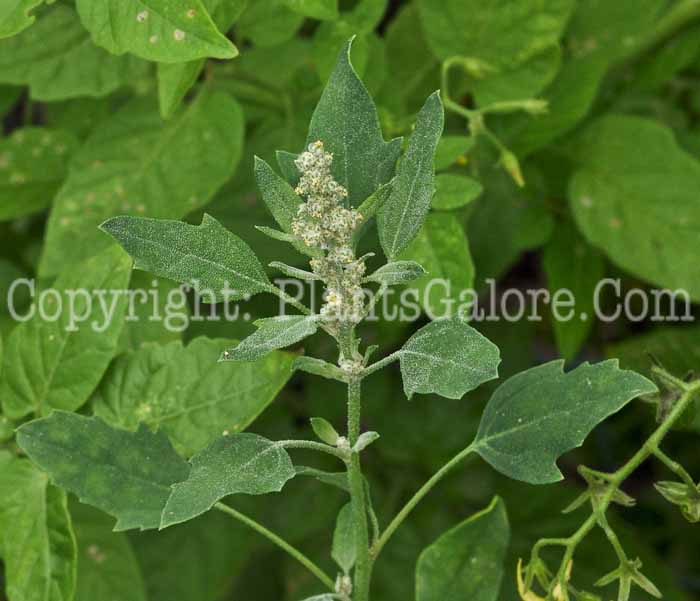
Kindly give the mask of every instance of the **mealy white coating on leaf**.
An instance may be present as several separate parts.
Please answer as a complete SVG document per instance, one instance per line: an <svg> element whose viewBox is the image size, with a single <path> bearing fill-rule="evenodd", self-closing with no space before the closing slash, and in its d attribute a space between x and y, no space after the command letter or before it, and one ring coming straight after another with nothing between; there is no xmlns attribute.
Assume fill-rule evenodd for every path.
<svg viewBox="0 0 700 601"><path fill-rule="evenodd" d="M568 373L563 373L564 361L556 360L514 375L495 391L484 411L473 448L497 470L512 478L535 484L554 482L563 479L555 461L564 453L582 444L586 437L596 425L638 396L656 391L655 384L635 372L619 369L617 360L610 360L594 364L584 363Z"/></svg>
<svg viewBox="0 0 700 601"><path fill-rule="evenodd" d="M401 139L384 142L375 105L367 90L355 71L350 61L351 40L343 48L312 117L307 138L307 145L319 140L324 142L327 151L333 154L334 160L332 169L335 180L348 191L348 201L351 206L357 206L391 178L400 152Z"/></svg>
<svg viewBox="0 0 700 601"><path fill-rule="evenodd" d="M423 267L418 263L414 261L401 260L387 263L365 278L365 281L372 281L388 285L394 285L409 282L421 277L427 273Z"/></svg>
<svg viewBox="0 0 700 601"><path fill-rule="evenodd" d="M334 531L332 545L331 556L345 574L349 573L355 563L357 552L355 540L353 513L352 503L348 503L343 506L338 514Z"/></svg>
<svg viewBox="0 0 700 601"><path fill-rule="evenodd" d="M379 211L377 224L381 245L388 259L393 260L408 246L418 233L430 208L430 202L434 192L434 157L437 145L442 133L444 124L444 112L439 92L435 92L426 101L416 119L416 125L409 143L408 148L399 165L396 176L393 181L390 195Z"/></svg>
<svg viewBox="0 0 700 601"><path fill-rule="evenodd" d="M460 398L466 393L483 383L497 377L500 360L500 350L485 337L459 318L451 318L430 323L419 330L407 341L399 352L400 364L405 393L410 399L414 393L436 393L448 398Z"/></svg>
<svg viewBox="0 0 700 601"><path fill-rule="evenodd" d="M160 276L193 286L205 299L232 300L270 290L272 285L251 248L212 217L205 214L200 225L195 226L179 221L122 216L112 218L102 224L101 229L113 236L134 259L136 267Z"/></svg>
<svg viewBox="0 0 700 601"><path fill-rule="evenodd" d="M236 346L225 351L221 357L222 361L249 361L257 359L274 350L289 346L317 332L319 318L318 314L308 316L278 316L257 320L255 324L259 330L247 337Z"/></svg>
<svg viewBox="0 0 700 601"><path fill-rule="evenodd" d="M291 459L283 447L258 435L247 433L241 433L223 436L190 459L191 468L188 479L173 486L171 495L163 511L161 526L163 528L191 519L205 512L221 499L231 494L244 494L257 495L280 491L286 482L296 475Z"/></svg>

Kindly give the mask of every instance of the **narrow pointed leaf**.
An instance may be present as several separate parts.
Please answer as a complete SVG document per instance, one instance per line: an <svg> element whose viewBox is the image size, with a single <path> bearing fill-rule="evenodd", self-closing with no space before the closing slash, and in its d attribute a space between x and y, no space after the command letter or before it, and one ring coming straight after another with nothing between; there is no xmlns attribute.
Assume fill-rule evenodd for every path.
<svg viewBox="0 0 700 601"><path fill-rule="evenodd" d="M313 357L301 356L295 359L293 366L294 370L300 370L311 374L320 376L329 379L343 382L347 382L347 374L336 365L327 362Z"/></svg>
<svg viewBox="0 0 700 601"><path fill-rule="evenodd" d="M381 437L377 432L371 431L362 433L358 438L357 441L353 447L353 452L358 453L362 451Z"/></svg>
<svg viewBox="0 0 700 601"><path fill-rule="evenodd" d="M46 298L58 299L48 305L48 315L58 314L57 321L43 320L38 310L31 319L18 325L8 338L2 364L2 377L0 381L0 398L4 412L11 418L20 418L32 413L45 416L53 409L76 410L88 400L118 350L118 344L128 303L127 297L120 293L113 297L96 291L127 290L131 272L131 260L121 249L114 247L81 264L77 270L68 269L57 278L52 287L57 293Z"/></svg>
<svg viewBox="0 0 700 601"><path fill-rule="evenodd" d="M464 521L444 534L422 552L418 560L416 571L416 601L498 601L504 572L504 563L510 537L510 530L504 502L496 496L487 508Z"/></svg>
<svg viewBox="0 0 700 601"><path fill-rule="evenodd" d="M416 393L436 393L448 398L460 398L466 393L483 383L497 377L500 354L497 347L473 328L458 318L454 318L430 323L422 328L409 339L400 351L400 364L405 392L409 399Z"/></svg>
<svg viewBox="0 0 700 601"><path fill-rule="evenodd" d="M554 361L520 373L510 378L495 391L483 414L473 449L496 469L509 477L534 484L542 484L562 480L562 475L556 465L556 460L564 453L580 445L596 425L638 396L656 391L656 385L635 372L619 369L617 359L593 364L585 363L567 373L563 372L564 361Z"/></svg>
<svg viewBox="0 0 700 601"><path fill-rule="evenodd" d="M426 101L417 118L415 129L411 137L408 148L397 170L397 174L392 185L391 193L381 208L378 215L378 228L381 245L387 257L392 261L415 238L423 223L430 207L430 203L435 190L434 159L436 149L443 130L444 120L444 112L439 92L435 92Z"/></svg>
<svg viewBox="0 0 700 601"><path fill-rule="evenodd" d="M284 448L258 435L247 433L241 433L221 437L190 460L191 468L189 478L185 481L175 485L162 515L161 529L166 527L189 520L207 511L217 502L227 496L234 494L260 495L280 491L286 482L296 474L290 458Z"/></svg>
<svg viewBox="0 0 700 601"><path fill-rule="evenodd" d="M353 207L360 204L393 176L401 145L400 138L385 143L382 135L376 108L367 90L355 71L350 61L351 40L341 50L336 64L312 117L307 138L307 144L321 139L327 152L332 152L334 157L332 167L334 178L348 190L348 201Z"/></svg>
<svg viewBox="0 0 700 601"><path fill-rule="evenodd" d="M234 363L217 363L223 349L231 344L230 340L198 337L185 346L179 341L163 345L148 344L131 353L120 356L112 365L102 381L92 400L95 413L111 424L134 430L141 421L153 429L162 430L168 435L176 449L186 456L190 456L204 448L224 432L236 433L245 429L268 407L292 374L293 354L275 352L257 361Z"/></svg>
<svg viewBox="0 0 700 601"><path fill-rule="evenodd" d="M292 345L315 333L318 327L318 316L313 315L309 316L280 316L262 319L255 322L258 329L255 333L247 337L235 347L227 350L221 358L226 361L251 361L263 356L272 351Z"/></svg>
<svg viewBox="0 0 700 601"><path fill-rule="evenodd" d="M188 477L189 467L186 461L176 454L164 433L154 433L142 425L136 433L114 428L97 417L88 418L77 414L56 411L49 417L27 423L18 430L17 443L37 465L47 472L54 483L75 494L81 501L94 506L117 518L116 531L134 528L149 529L158 527L162 511L169 497L171 485Z"/></svg>
<svg viewBox="0 0 700 601"><path fill-rule="evenodd" d="M351 570L355 563L356 559L356 550L352 503L347 503L340 511L337 517L336 524L333 535L331 555L333 559L346 575Z"/></svg>
<svg viewBox="0 0 700 601"><path fill-rule="evenodd" d="M338 433L332 425L325 419L317 417L312 417L310 421L313 431L320 440L330 445L335 445L337 442L340 435Z"/></svg>
<svg viewBox="0 0 700 601"><path fill-rule="evenodd" d="M102 224L101 229L113 236L135 260L135 267L148 271L156 275L191 285L201 294L217 301L232 300L270 290L272 286L260 263L250 247L206 213L198 227L180 221L143 218L126 216L115 217Z"/></svg>
<svg viewBox="0 0 700 601"><path fill-rule="evenodd" d="M149 60L164 62L184 62L206 57L226 59L235 57L238 53L235 47L216 27L201 0L188 0L187 4L171 2L167 0L77 0L76 4L82 23L91 34L94 42L114 54L132 53Z"/></svg>

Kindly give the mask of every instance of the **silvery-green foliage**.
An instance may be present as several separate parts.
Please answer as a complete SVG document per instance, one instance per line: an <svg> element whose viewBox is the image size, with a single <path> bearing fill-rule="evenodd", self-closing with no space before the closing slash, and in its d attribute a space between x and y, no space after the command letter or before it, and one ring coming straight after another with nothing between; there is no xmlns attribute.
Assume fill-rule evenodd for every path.
<svg viewBox="0 0 700 601"><path fill-rule="evenodd" d="M254 323L259 328L256 332L243 340L237 346L224 351L221 360L244 361L254 360L274 350L290 346L317 332L319 317L314 315L309 316L279 316L259 320Z"/></svg>

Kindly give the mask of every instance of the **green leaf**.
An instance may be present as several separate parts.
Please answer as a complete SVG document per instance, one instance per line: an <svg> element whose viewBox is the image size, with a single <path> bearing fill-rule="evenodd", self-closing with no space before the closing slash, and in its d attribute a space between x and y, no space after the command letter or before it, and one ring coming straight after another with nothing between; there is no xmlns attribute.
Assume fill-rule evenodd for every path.
<svg viewBox="0 0 700 601"><path fill-rule="evenodd" d="M669 129L649 120L633 116L609 115L590 125L573 144L572 154L580 166L568 185L570 204L579 227L590 242L604 251L615 264L640 277L665 288L686 290L693 300L700 300L700 263L694 257L697 246L697 232L700 227L700 199L696 192L700 186L700 162L679 147Z"/></svg>
<svg viewBox="0 0 700 601"><path fill-rule="evenodd" d="M435 92L427 99L416 120L416 125L405 154L401 161L388 198L380 210L378 216L378 228L381 245L387 257L391 260L395 259L402 250L406 248L418 233L426 217L434 191L434 157L437 145L443 130L444 120L444 112L439 92Z"/></svg>
<svg viewBox="0 0 700 601"><path fill-rule="evenodd" d="M319 439L327 444L335 446L340 436L333 426L325 419L317 417L312 417L310 420L311 425L314 432Z"/></svg>
<svg viewBox="0 0 700 601"><path fill-rule="evenodd" d="M286 347L296 343L317 332L319 316L315 315L307 316L282 316L260 319L254 323L259 328L256 332L246 338L235 347L229 349L223 353L222 360L227 361L251 361L264 356L274 350Z"/></svg>
<svg viewBox="0 0 700 601"><path fill-rule="evenodd" d="M427 273L412 284L410 288L419 304L432 319L455 315L460 304L460 294L474 285L474 267L466 235L460 222L454 214L446 213L430 213L418 235L402 254L400 258L414 260L424 267Z"/></svg>
<svg viewBox="0 0 700 601"><path fill-rule="evenodd" d="M427 40L435 55L443 61L454 56L461 56L476 62L482 78L473 86L478 89L488 83L489 77L497 77L501 74L513 73L536 56L558 44L568 19L575 4L572 0L524 0L515 4L506 3L496 0L419 0L418 4Z"/></svg>
<svg viewBox="0 0 700 601"><path fill-rule="evenodd" d="M563 477L556 465L556 460L564 453L580 445L595 426L638 396L656 391L654 384L637 373L619 369L617 360L604 361L593 365L586 363L567 373L563 371L564 361L557 360L528 370L510 378L495 391L483 414L473 449L497 470L511 478L534 484L541 484L560 481Z"/></svg>
<svg viewBox="0 0 700 601"><path fill-rule="evenodd" d="M65 493L49 484L48 477L25 459L16 458L0 450L0 550L5 566L5 585L8 598L12 601L67 601L73 598L75 587L76 544L71 525Z"/></svg>
<svg viewBox="0 0 700 601"><path fill-rule="evenodd" d="M463 207L468 204L480 195L483 191L483 187L478 181L466 176L450 174L440 174L435 179L435 195L432 199L431 205L433 209L442 210L451 210Z"/></svg>
<svg viewBox="0 0 700 601"><path fill-rule="evenodd" d="M401 260L388 263L382 266L369 276L365 277L365 281L371 281L386 285L393 285L405 283L413 281L427 274L425 269L418 263L414 261L409 261Z"/></svg>
<svg viewBox="0 0 700 601"><path fill-rule="evenodd" d="M458 318L453 318L433 322L423 327L407 341L399 352L401 371L406 395L410 399L415 392L424 394L435 393L448 398L458 399L484 382L497 378L500 359L499 351L497 347L473 328Z"/></svg>
<svg viewBox="0 0 700 601"><path fill-rule="evenodd" d="M9 137L0 140L0 220L9 220L31 214L48 206L66 175L68 160L79 144L72 134L65 131L29 127L15 130Z"/></svg>
<svg viewBox="0 0 700 601"><path fill-rule="evenodd" d="M284 0L284 4L292 10L304 16L321 20L333 20L339 17L338 8L338 0Z"/></svg>
<svg viewBox="0 0 700 601"><path fill-rule="evenodd" d="M70 510L78 545L77 583L75 601L94 601L98 598L113 601L147 601L147 596L141 571L128 538L125 534L112 532L113 520L103 513L86 505L71 503Z"/></svg>
<svg viewBox="0 0 700 601"><path fill-rule="evenodd" d="M348 190L348 200L351 205L358 205L385 183L391 179L400 150L401 140L395 139L387 143L383 139L375 105L350 62L350 53L352 42L348 42L340 53L336 66L328 81L310 122L307 144L321 139L327 152L332 152L334 157L332 167L334 178Z"/></svg>
<svg viewBox="0 0 700 601"><path fill-rule="evenodd" d="M270 290L272 286L257 258L250 247L239 238L227 230L211 216L204 214L201 225L195 226L180 221L121 216L110 219L101 225L101 229L114 237L135 260L135 267L179 282L191 284L202 296L215 301L232 300Z"/></svg>
<svg viewBox="0 0 700 601"><path fill-rule="evenodd" d="M469 136L443 135L439 141L435 153L435 170L437 171L445 169L464 158L467 152L473 148L475 142L475 138Z"/></svg>
<svg viewBox="0 0 700 601"><path fill-rule="evenodd" d="M287 453L283 447L258 435L247 433L240 433L221 437L206 448L192 457L190 474L188 479L173 486L172 493L162 514L161 529L194 518L209 510L216 502L229 495L236 494L261 495L280 491L288 480L294 477L296 473Z"/></svg>
<svg viewBox="0 0 700 601"><path fill-rule="evenodd" d="M570 309L564 308L557 309L557 316L552 306L552 325L560 354L566 359L571 359L578 353L589 334L595 320L595 289L605 274L605 262L601 254L585 242L573 226L567 222L558 225L544 251L543 264L552 298L556 303L556 296L560 290L570 290L576 306ZM568 319L569 310L573 312L573 318Z"/></svg>
<svg viewBox="0 0 700 601"><path fill-rule="evenodd" d="M176 118L164 125L154 103L146 99L133 100L97 128L73 158L68 177L56 198L49 220L44 251L40 265L41 276L51 276L67 265L72 265L111 245L111 240L96 228L104 220L119 214L127 214L178 219L207 203L215 193L232 175L241 155L244 129L242 111L235 100L223 93L205 93Z"/></svg>
<svg viewBox="0 0 700 601"><path fill-rule="evenodd" d="M487 508L473 515L442 535L421 553L416 568L416 601L498 601L504 572L504 564L510 538L510 528L504 502L496 496Z"/></svg>
<svg viewBox="0 0 700 601"><path fill-rule="evenodd" d="M187 479L189 469L186 461L176 454L164 432L153 433L142 425L136 433L111 427L98 417L88 417L56 410L49 417L26 423L17 431L17 443L37 465L47 472L54 483L75 494L83 502L94 506L117 518L115 530L119 531L134 528L149 529L158 527L162 511L169 497L171 484Z"/></svg>
<svg viewBox="0 0 700 601"><path fill-rule="evenodd" d="M380 436L377 432L373 431L368 431L363 433L358 437L357 441L352 448L353 453L359 453L361 452L374 442L380 438Z"/></svg>
<svg viewBox="0 0 700 601"><path fill-rule="evenodd" d="M267 408L291 376L293 356L285 353L276 352L263 359L251 362L217 364L222 349L231 344L231 340L211 339L199 337L184 346L178 341L163 345L148 344L134 352L120 356L110 368L92 399L95 413L110 424L134 430L141 421L153 429L162 430L167 434L176 449L186 456L190 456L210 443L224 431L234 433L244 430Z"/></svg>
<svg viewBox="0 0 700 601"><path fill-rule="evenodd" d="M160 62L157 66L158 92L160 111L164 119L170 119L186 95L199 77L206 63L205 58L187 62L167 63ZM221 31L226 32L231 28L247 5L248 0L203 0L204 6L211 16L214 23Z"/></svg>
<svg viewBox="0 0 700 601"><path fill-rule="evenodd" d="M332 364L320 359L305 356L301 356L296 358L293 364L293 369L302 371L329 379L344 382L347 380L347 374L336 365Z"/></svg>
<svg viewBox="0 0 700 601"><path fill-rule="evenodd" d="M353 510L352 503L346 503L338 514L334 531L333 536L331 555L333 559L343 571L346 575L355 565L357 548L355 541L355 531L353 517Z"/></svg>
<svg viewBox="0 0 700 601"><path fill-rule="evenodd" d="M82 23L91 34L95 43L114 54L129 52L148 60L164 62L183 62L208 57L224 59L234 58L238 53L236 48L216 27L201 0L190 0L186 3L174 3L167 0L77 0L76 4Z"/></svg>
<svg viewBox="0 0 700 601"><path fill-rule="evenodd" d="M76 410L87 401L116 353L128 299L120 293L114 299L104 291L126 289L131 275L131 260L119 249L113 248L81 264L77 270L68 269L58 277L53 286L56 292L46 296L32 318L18 325L7 340L7 347L3 358L0 396L5 414L12 418L20 418L32 413L45 416L53 409ZM57 314L57 320L42 319L42 313L49 318Z"/></svg>
<svg viewBox="0 0 700 601"><path fill-rule="evenodd" d="M283 179L262 159L256 156L254 160L254 167L256 182L262 198L273 217L285 233L291 234L293 221L297 216L298 209L303 201L295 192L293 188ZM316 253L295 237L293 244L296 249L302 253L314 256ZM296 166L292 163L293 170L297 173ZM293 161L294 155L290 155Z"/></svg>
<svg viewBox="0 0 700 601"><path fill-rule="evenodd" d="M351 491L348 483L347 472L327 472L314 468L303 466L295 466L295 471L297 476L303 476L315 478L318 481L340 489L349 493Z"/></svg>
<svg viewBox="0 0 700 601"><path fill-rule="evenodd" d="M263 3L254 1L250 2L246 10L243 14L236 29L242 38L251 40L255 46L268 47L280 44L294 37L304 21L303 16L293 11L285 5L288 0L268 0Z"/></svg>
<svg viewBox="0 0 700 601"><path fill-rule="evenodd" d="M0 41L0 82L30 86L30 96L35 100L53 101L81 96L104 96L127 84L146 73L147 64L133 57L117 57L94 45L85 29L81 26L74 9L64 4L57 4L42 13L34 26L14 37Z"/></svg>
<svg viewBox="0 0 700 601"><path fill-rule="evenodd" d="M14 2L6 3L0 9L0 39L15 35L33 24L36 18L31 14L32 10L42 4L45 0L18 0Z"/></svg>

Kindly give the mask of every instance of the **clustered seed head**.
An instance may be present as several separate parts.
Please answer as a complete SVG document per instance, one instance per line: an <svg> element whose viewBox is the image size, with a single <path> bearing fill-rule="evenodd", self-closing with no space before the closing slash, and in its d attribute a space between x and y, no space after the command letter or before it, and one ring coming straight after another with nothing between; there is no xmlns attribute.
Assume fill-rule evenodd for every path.
<svg viewBox="0 0 700 601"><path fill-rule="evenodd" d="M312 259L310 263L313 271L326 283L325 303L320 314L329 322L360 322L364 306L364 294L361 284L365 271L364 259L357 260L351 243L353 234L362 221L362 215L354 209L345 208L342 203L347 196L347 190L334 180L331 171L332 153L325 152L322 141L315 141L294 161L301 175L296 191L298 195L306 197L306 201L299 206L298 213L292 224L292 233L303 241L304 245L326 252L323 257Z"/></svg>

